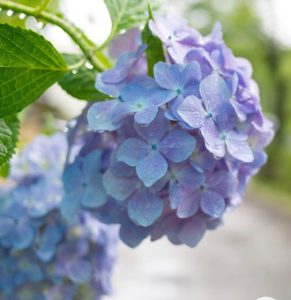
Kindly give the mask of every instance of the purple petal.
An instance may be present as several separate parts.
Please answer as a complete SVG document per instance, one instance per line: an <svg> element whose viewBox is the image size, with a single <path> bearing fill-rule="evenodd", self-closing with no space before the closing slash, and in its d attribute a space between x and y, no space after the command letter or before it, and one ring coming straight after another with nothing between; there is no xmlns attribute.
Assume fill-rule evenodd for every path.
<svg viewBox="0 0 291 300"><path fill-rule="evenodd" d="M206 116L207 118L207 113L203 107L202 102L201 100L194 96L189 96L179 105L177 110L178 114L182 119L185 122L193 128L196 129L196 128L200 128L205 122Z"/></svg>
<svg viewBox="0 0 291 300"><path fill-rule="evenodd" d="M129 138L122 143L117 151L117 160L118 160L125 163L130 166L136 166L140 160L144 159L147 155L149 150L149 145L142 140L141 139L133 138Z"/></svg>
<svg viewBox="0 0 291 300"><path fill-rule="evenodd" d="M135 128L138 134L148 142L151 144L158 144L163 137L164 137L169 127L169 122L164 115L164 111L163 110L159 110L156 117L153 122L146 126L142 126L137 124L135 124Z"/></svg>
<svg viewBox="0 0 291 300"><path fill-rule="evenodd" d="M249 145L247 140L247 136L242 134L237 133L234 131L232 131L227 133L226 144L227 149L231 156L241 161L248 163L248 162L252 162L254 159L254 155L252 150Z"/></svg>
<svg viewBox="0 0 291 300"><path fill-rule="evenodd" d="M206 224L204 220L198 217L195 217L187 222L181 229L178 236L181 241L185 244L191 247L195 247L200 241L203 237L207 229Z"/></svg>
<svg viewBox="0 0 291 300"><path fill-rule="evenodd" d="M88 260L87 262L85 259L79 258L75 258L73 261L69 262L66 266L66 270L68 274L68 276L73 282L78 283L84 283L89 281L91 276L92 270L91 265Z"/></svg>
<svg viewBox="0 0 291 300"><path fill-rule="evenodd" d="M127 209L128 207L128 214L131 219L138 225L145 227L152 225L161 215L163 211L163 203L162 199L155 195L150 193L147 190L143 189L137 192L129 199Z"/></svg>
<svg viewBox="0 0 291 300"><path fill-rule="evenodd" d="M237 117L235 111L230 103L224 103L220 105L217 110L217 114L215 117L218 127L220 130L221 131L229 131L233 129L236 125L237 121Z"/></svg>
<svg viewBox="0 0 291 300"><path fill-rule="evenodd" d="M208 190L204 190L206 191L203 191L200 205L203 212L215 218L217 218L221 217L224 212L225 208L225 201L223 197L219 194L215 192Z"/></svg>
<svg viewBox="0 0 291 300"><path fill-rule="evenodd" d="M166 161L163 157L158 151L154 150L149 153L147 157L142 160L138 163L136 168L137 176L141 179L145 186L149 187L151 186L166 174L168 167L168 165Z"/></svg>
<svg viewBox="0 0 291 300"><path fill-rule="evenodd" d="M200 93L206 108L208 112L215 112L217 108L222 102L231 100L230 99L231 95L227 85L221 76L220 76L216 73L212 73L212 74L208 76L201 81L200 88Z"/></svg>
<svg viewBox="0 0 291 300"><path fill-rule="evenodd" d="M116 106L113 109L111 114L111 118L112 124L118 128L122 125L125 118L130 115L134 113L136 110L135 108L123 102L118 102Z"/></svg>
<svg viewBox="0 0 291 300"><path fill-rule="evenodd" d="M216 192L225 198L232 195L235 191L237 186L237 182L235 178L231 173L227 171L222 170L216 172L212 175L210 177L207 181L206 184L207 188L212 190Z"/></svg>
<svg viewBox="0 0 291 300"><path fill-rule="evenodd" d="M181 185L182 185L186 188L194 190L198 187L204 182L204 178L203 173L199 172L196 170L191 166L187 166L183 168L175 173L175 176Z"/></svg>
<svg viewBox="0 0 291 300"><path fill-rule="evenodd" d="M159 148L162 154L171 161L174 162L178 163L184 161L192 154L194 150L196 145L196 141L195 138L185 131L179 130L175 130L167 134L165 138L160 142Z"/></svg>
<svg viewBox="0 0 291 300"><path fill-rule="evenodd" d="M110 100L112 101L106 101L98 103L96 103L92 106L90 108L87 115L89 127L93 130L98 131L113 131L117 129L117 126L113 124L111 120L113 111L116 107L119 101L115 100Z"/></svg>
<svg viewBox="0 0 291 300"><path fill-rule="evenodd" d="M223 140L221 139L220 134L215 124L212 119L210 119L210 118L206 120L204 125L201 129L201 133L205 140L205 145L207 149L217 157L220 158L224 156L225 154L225 144Z"/></svg>
<svg viewBox="0 0 291 300"><path fill-rule="evenodd" d="M193 192L193 190L187 189L181 187L178 191L177 189L177 193L175 196L180 199L179 204L177 210L177 216L180 218L187 218L192 216L198 212L202 193L199 191Z"/></svg>

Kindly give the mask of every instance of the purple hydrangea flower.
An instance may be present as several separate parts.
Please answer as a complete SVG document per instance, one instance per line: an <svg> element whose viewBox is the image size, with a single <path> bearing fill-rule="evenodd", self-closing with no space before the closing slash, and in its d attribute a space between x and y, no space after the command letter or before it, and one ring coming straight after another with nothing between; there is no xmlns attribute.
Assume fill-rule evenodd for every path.
<svg viewBox="0 0 291 300"><path fill-rule="evenodd" d="M166 55L166 61L157 63L154 67L154 78L147 77L145 56L140 54L140 35L135 31L120 36L113 42L121 46L123 41L130 44L123 49L137 51L135 54L120 54L118 45L116 54L120 55L114 68L97 77L97 88L115 99L101 103L93 104L88 111L88 123L90 131L82 134L93 134L99 142L93 146L84 139L73 164L87 156L96 156L97 149L102 152L101 158L102 168L98 167L92 168L91 176L98 178L99 191L94 192L96 200L100 191L104 192L103 203L89 208L79 204L84 200L80 194L74 201L80 209L87 209L104 223L120 225L120 238L131 247L135 247L148 236L154 241L166 235L174 245L185 244L191 247L196 246L203 237L207 230L212 230L219 226L225 213L231 211L240 203L249 180L256 173L266 161L265 148L271 140L273 135L272 125L263 115L257 86L252 77L252 69L248 61L234 56L224 42L220 24L216 24L210 35L204 37L189 27L185 21L177 18L155 16L150 23L150 29L162 42ZM73 189L74 172L68 172L66 193ZM125 60L126 55L135 59ZM137 66L142 66L137 73Z"/></svg>

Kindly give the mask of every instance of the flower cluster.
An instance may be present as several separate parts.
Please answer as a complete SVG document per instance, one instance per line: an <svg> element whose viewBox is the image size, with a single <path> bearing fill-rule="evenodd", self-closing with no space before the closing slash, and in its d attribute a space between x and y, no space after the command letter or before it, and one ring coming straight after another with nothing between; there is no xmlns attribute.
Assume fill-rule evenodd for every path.
<svg viewBox="0 0 291 300"><path fill-rule="evenodd" d="M154 78L147 76L145 53L146 45L142 45L139 30L131 30L113 40L110 50L114 57L118 57L115 67L99 75L96 84L96 88L109 96L108 101L92 104L87 113L89 127L92 131L89 140L83 139L83 148L73 163L66 169L64 177L66 193L62 205L63 214L68 218L72 218L80 209L90 209L104 222L121 224L120 235L122 240L133 248L149 235L153 241L166 235L172 243L194 246L200 241L207 230L216 228L220 223L225 212L234 208L241 200L247 183L266 161L265 147L273 137L272 125L262 113L257 85L253 79L251 65L247 60L235 57L224 43L220 26L216 25L209 36L204 37L188 26L185 21L171 17L156 16L149 24L152 33L160 39L163 45L167 61L154 64Z"/></svg>
<svg viewBox="0 0 291 300"><path fill-rule="evenodd" d="M59 299L66 300L80 299L91 300L98 300L101 296L110 292L110 276L115 259L118 236L118 228L102 224L88 213L84 212L79 212L69 224L63 219L59 211L60 203L63 197L62 174L67 152L66 136L62 133L51 137L39 137L18 156L13 159L9 181L2 190L0 210L0 255L1 259L0 274L0 298L4 300L55 300Z"/></svg>

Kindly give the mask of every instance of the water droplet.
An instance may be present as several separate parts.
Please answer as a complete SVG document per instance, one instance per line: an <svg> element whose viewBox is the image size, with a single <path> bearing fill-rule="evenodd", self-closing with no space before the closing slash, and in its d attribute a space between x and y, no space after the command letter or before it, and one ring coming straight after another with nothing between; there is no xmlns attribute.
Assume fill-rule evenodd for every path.
<svg viewBox="0 0 291 300"><path fill-rule="evenodd" d="M94 68L93 67L91 63L87 62L86 61L85 66L86 68L90 70Z"/></svg>
<svg viewBox="0 0 291 300"><path fill-rule="evenodd" d="M14 12L11 10L7 10L6 15L10 17L13 16Z"/></svg>
<svg viewBox="0 0 291 300"><path fill-rule="evenodd" d="M24 20L26 18L26 14L22 13L21 13L18 15L19 19Z"/></svg>
<svg viewBox="0 0 291 300"><path fill-rule="evenodd" d="M45 27L45 24L42 22L38 22L38 26L41 30L42 29Z"/></svg>
<svg viewBox="0 0 291 300"><path fill-rule="evenodd" d="M74 69L76 70L72 70L72 74L75 75L78 73L78 70Z"/></svg>

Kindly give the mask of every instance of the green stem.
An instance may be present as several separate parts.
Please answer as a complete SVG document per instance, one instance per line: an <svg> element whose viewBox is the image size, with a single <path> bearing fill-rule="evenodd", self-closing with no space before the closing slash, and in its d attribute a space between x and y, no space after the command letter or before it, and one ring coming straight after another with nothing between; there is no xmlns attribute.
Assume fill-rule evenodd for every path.
<svg viewBox="0 0 291 300"><path fill-rule="evenodd" d="M13 10L14 12L23 13L44 21L55 25L63 29L72 39L80 48L84 54L93 66L97 71L103 71L110 67L110 63L108 59L101 53L93 42L77 27L71 22L60 15L55 14L50 12L40 10L38 6L36 9L28 6L13 2L9 0L0 0L0 6L1 8ZM46 0L43 4L48 4Z"/></svg>
<svg viewBox="0 0 291 300"><path fill-rule="evenodd" d="M48 5L51 0L43 0L43 2L36 8L36 12L39 14L40 13L46 9Z"/></svg>

